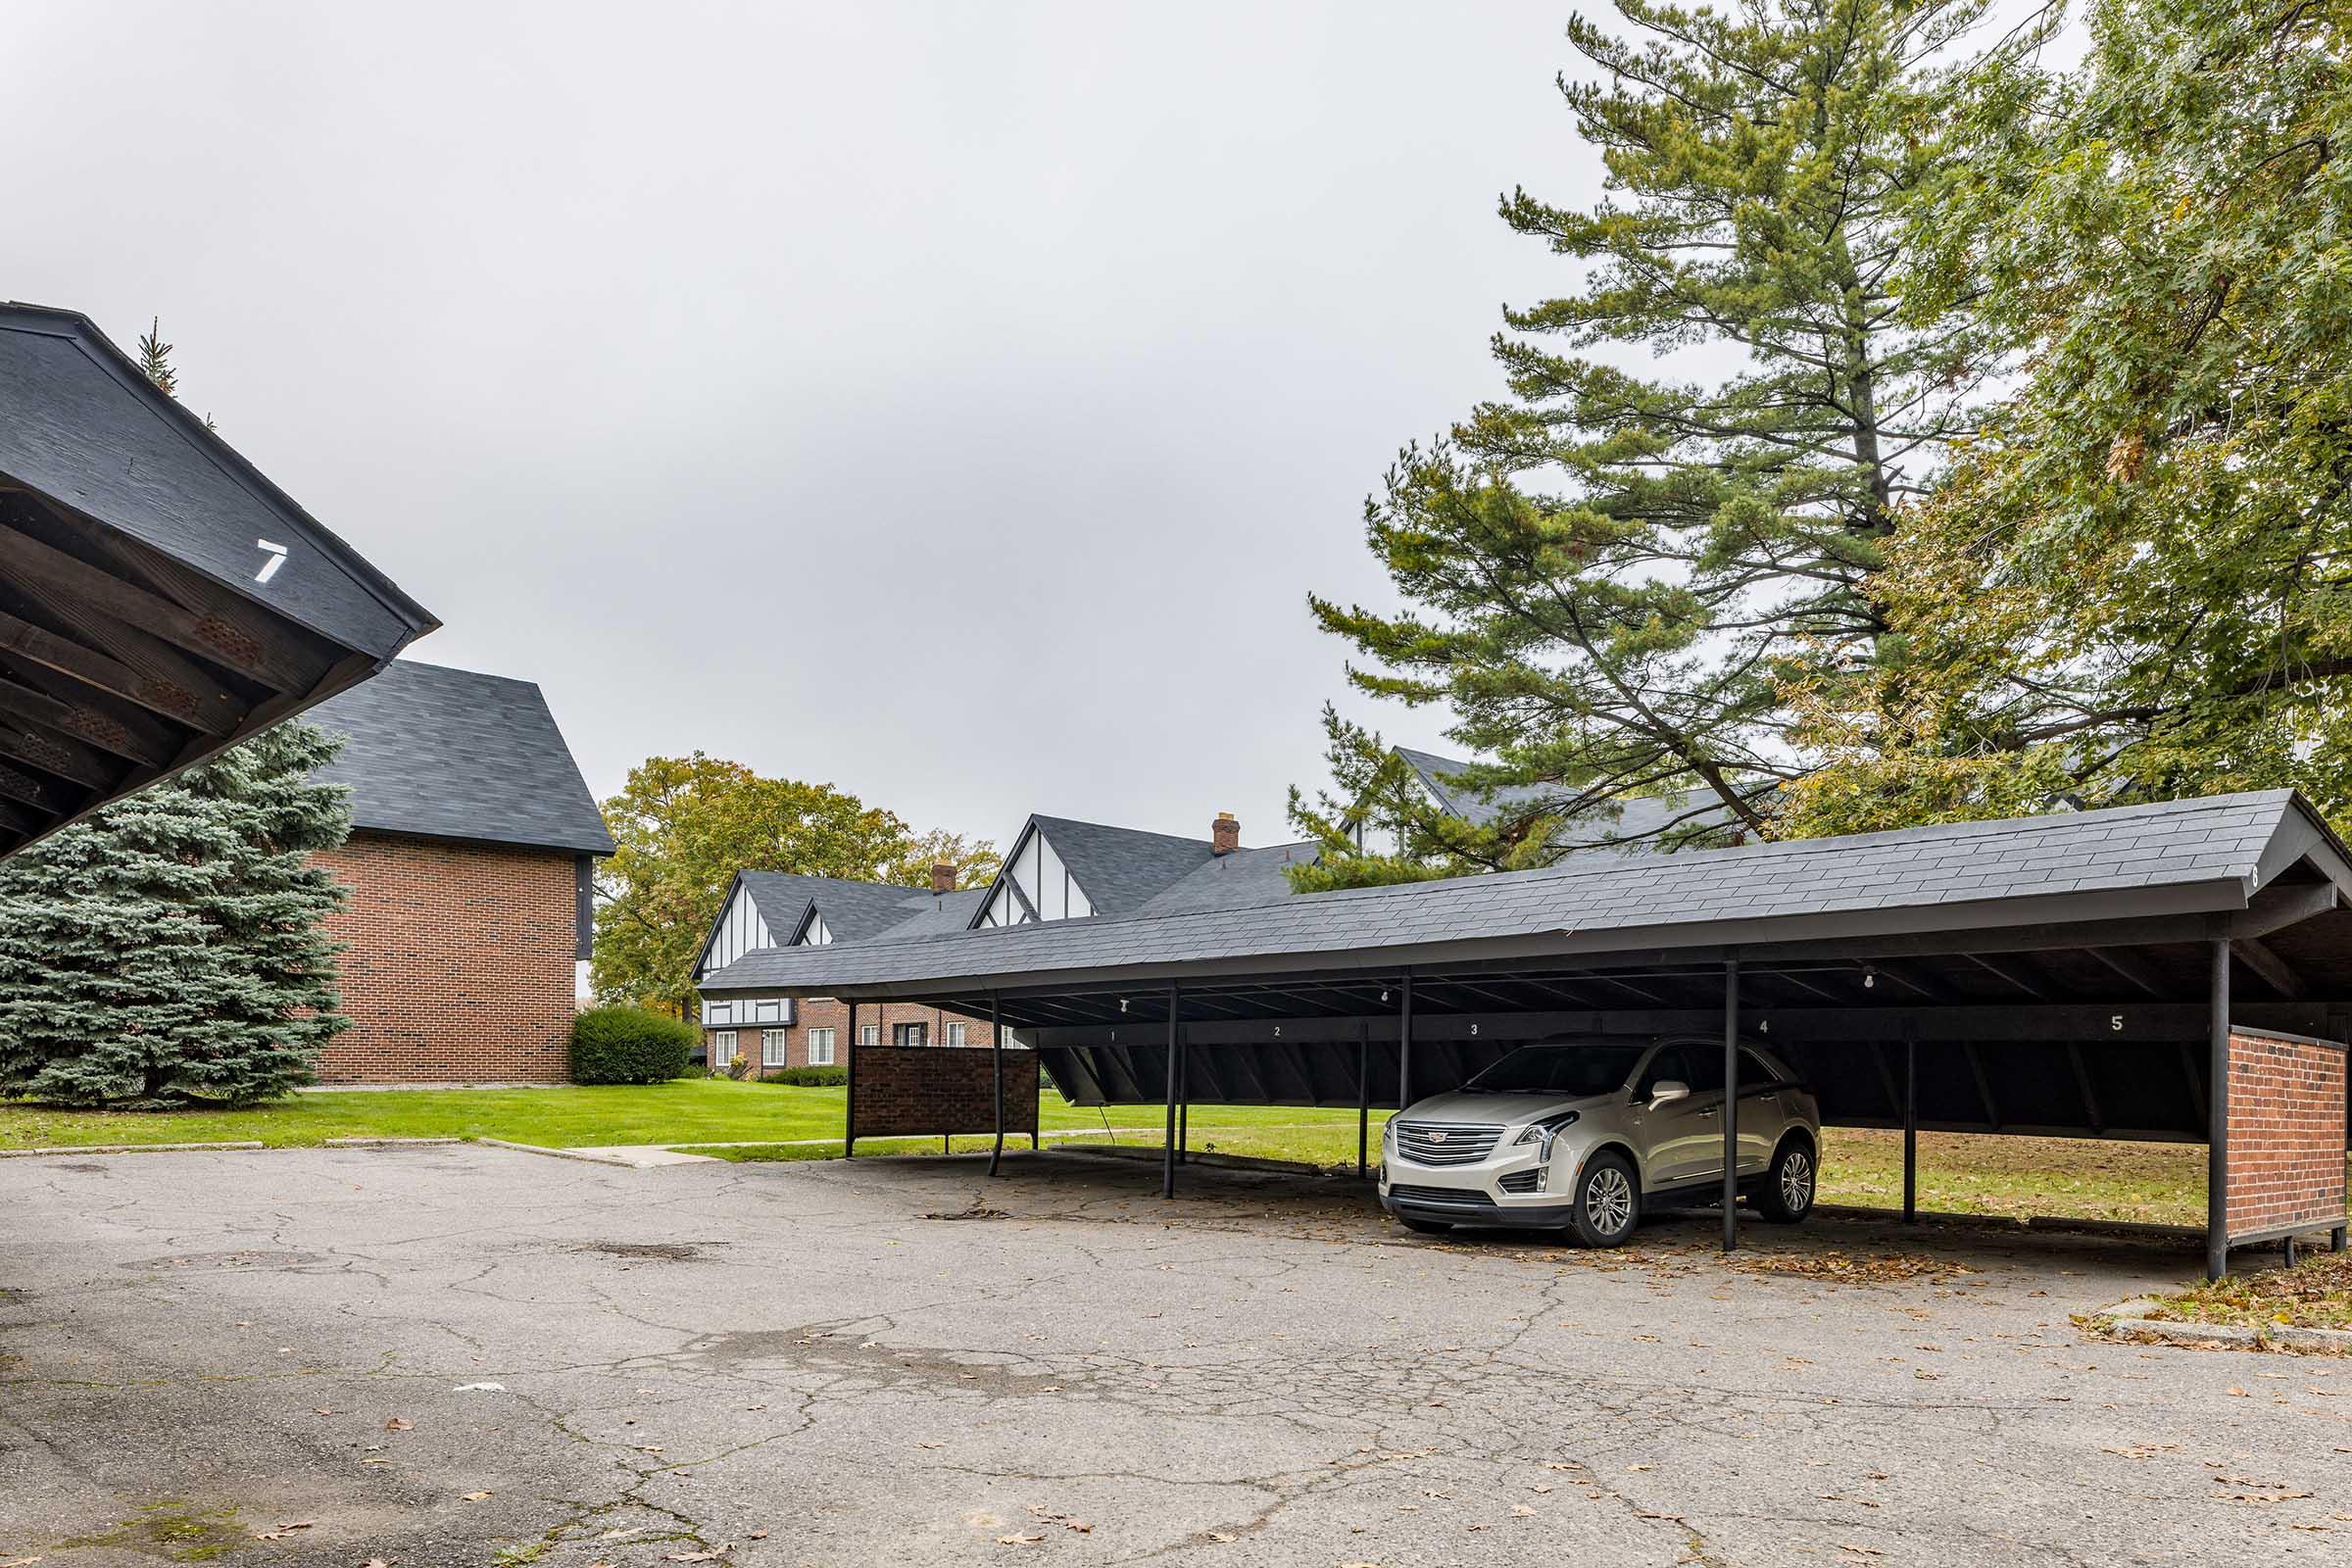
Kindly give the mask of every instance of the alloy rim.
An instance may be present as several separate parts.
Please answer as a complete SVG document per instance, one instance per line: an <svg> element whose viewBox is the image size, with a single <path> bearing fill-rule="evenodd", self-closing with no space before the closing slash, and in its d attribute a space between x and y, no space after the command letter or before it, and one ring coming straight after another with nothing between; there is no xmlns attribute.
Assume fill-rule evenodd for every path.
<svg viewBox="0 0 2352 1568"><path fill-rule="evenodd" d="M1783 1163L1779 1185L1784 1205L1791 1211L1803 1211L1810 1203L1813 1180L1809 1158L1800 1151L1791 1151Z"/></svg>
<svg viewBox="0 0 2352 1568"><path fill-rule="evenodd" d="M1614 1166L1604 1166L1594 1172L1587 1186L1585 1204L1588 1219L1595 1231L1603 1235L1615 1235L1627 1227L1632 1217L1633 1196L1631 1186L1623 1172Z"/></svg>

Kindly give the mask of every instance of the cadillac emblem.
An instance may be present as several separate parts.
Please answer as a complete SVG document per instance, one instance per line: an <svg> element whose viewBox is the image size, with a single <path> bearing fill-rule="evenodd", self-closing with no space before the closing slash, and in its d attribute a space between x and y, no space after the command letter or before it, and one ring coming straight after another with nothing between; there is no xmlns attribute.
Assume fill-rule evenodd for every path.
<svg viewBox="0 0 2352 1568"><path fill-rule="evenodd" d="M1430 1135L1432 1143L1439 1144L1444 1144L1449 1141L1449 1134L1444 1131L1435 1131Z"/></svg>

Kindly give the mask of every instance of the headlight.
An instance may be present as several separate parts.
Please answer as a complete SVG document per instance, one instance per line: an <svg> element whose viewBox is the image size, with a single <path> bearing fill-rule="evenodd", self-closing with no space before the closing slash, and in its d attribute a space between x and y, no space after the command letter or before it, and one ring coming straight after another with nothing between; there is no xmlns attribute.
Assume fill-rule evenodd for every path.
<svg viewBox="0 0 2352 1568"><path fill-rule="evenodd" d="M1514 1141L1514 1146L1540 1145L1542 1157L1548 1160L1552 1143L1558 1133L1579 1120L1579 1112L1570 1110L1530 1123Z"/></svg>

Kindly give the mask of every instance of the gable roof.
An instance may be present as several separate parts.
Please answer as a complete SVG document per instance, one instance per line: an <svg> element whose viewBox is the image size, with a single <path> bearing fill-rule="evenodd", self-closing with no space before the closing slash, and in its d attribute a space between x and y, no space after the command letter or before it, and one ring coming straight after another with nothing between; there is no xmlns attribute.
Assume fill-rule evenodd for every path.
<svg viewBox="0 0 2352 1568"><path fill-rule="evenodd" d="M7 800L0 802L0 855L13 851L134 790L206 760L239 740L365 680L438 621L156 385L83 316L69 311L0 303L0 613L8 632L0 660L0 733Z"/></svg>
<svg viewBox="0 0 2352 1568"><path fill-rule="evenodd" d="M1215 857L1208 841L1033 813L1028 818L972 919L977 920L1000 887L1010 877L1032 834L1042 833L1100 915L1128 913Z"/></svg>
<svg viewBox="0 0 2352 1568"><path fill-rule="evenodd" d="M184 407L162 391L85 317L75 312L8 302L0 305L0 470L207 574L226 587L332 640L386 657L438 622ZM288 547L288 558L261 592L255 590L263 537Z"/></svg>
<svg viewBox="0 0 2352 1568"><path fill-rule="evenodd" d="M1593 851L1541 869L1307 895L1231 909L1054 922L813 952L754 954L711 978L721 995L896 987L910 991L1075 980L1123 981L1196 973L1264 973L1348 960L1372 963L1698 947L1721 942L1785 942L2236 909L2289 865L2308 857L2342 894L2352 894L2352 858L2299 797L2278 790L2031 818L1927 826L1880 833L1642 857Z"/></svg>
<svg viewBox="0 0 2352 1568"><path fill-rule="evenodd" d="M310 720L346 738L342 752L317 777L351 787L354 829L444 839L611 854L614 846L540 690L531 682L408 661L395 661L375 677L318 706Z"/></svg>
<svg viewBox="0 0 2352 1568"><path fill-rule="evenodd" d="M1541 785L1508 785L1484 794L1456 781L1471 762L1400 746L1391 750L1407 762L1441 809L1480 826L1488 826L1510 812L1543 803L1553 792ZM1595 811L1579 820L1579 825L1592 831L1592 843L1645 841L1672 825L1711 825L1727 821L1728 813L1706 789L1693 789L1653 796L1619 797L1617 815L1612 819Z"/></svg>
<svg viewBox="0 0 2352 1568"><path fill-rule="evenodd" d="M734 884L747 892L778 947L788 947L799 939L812 913L822 918L834 942L856 942L890 937L924 935L963 929L986 896L986 889L957 890L945 894L891 884L767 871L738 871ZM715 925L700 951L707 954L717 929Z"/></svg>
<svg viewBox="0 0 2352 1568"><path fill-rule="evenodd" d="M1137 912L1154 915L1242 906L1278 901L1293 896L1287 872L1293 865L1314 863L1319 858L1319 847L1311 840L1290 844L1238 850L1210 858L1147 901Z"/></svg>

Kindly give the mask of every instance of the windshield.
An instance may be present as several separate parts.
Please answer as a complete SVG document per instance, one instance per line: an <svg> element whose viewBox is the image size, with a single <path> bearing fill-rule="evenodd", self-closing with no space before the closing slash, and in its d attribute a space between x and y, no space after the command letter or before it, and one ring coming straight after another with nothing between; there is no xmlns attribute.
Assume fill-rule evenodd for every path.
<svg viewBox="0 0 2352 1568"><path fill-rule="evenodd" d="M1463 1085L1468 1092L1547 1094L1565 1098L1582 1098L1613 1092L1627 1082L1644 1047L1630 1045L1536 1045L1515 1051Z"/></svg>

